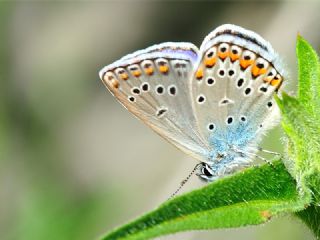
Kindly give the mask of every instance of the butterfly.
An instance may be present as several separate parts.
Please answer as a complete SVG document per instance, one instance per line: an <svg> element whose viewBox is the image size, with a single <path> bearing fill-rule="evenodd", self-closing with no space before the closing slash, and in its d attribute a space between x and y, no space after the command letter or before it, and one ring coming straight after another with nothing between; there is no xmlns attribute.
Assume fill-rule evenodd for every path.
<svg viewBox="0 0 320 240"><path fill-rule="evenodd" d="M179 42L167 42L152 46L125 56L102 69L99 73L101 80L113 95L133 114L156 132L178 148L200 161L194 169L202 180L210 182L252 165L253 158L262 158L256 153L263 150L258 145L264 133L275 125L279 118L279 111L273 99L273 95L277 93L283 82L284 73L280 58L269 43L256 33L231 24L226 24L218 27L207 36L199 49L191 43Z"/></svg>

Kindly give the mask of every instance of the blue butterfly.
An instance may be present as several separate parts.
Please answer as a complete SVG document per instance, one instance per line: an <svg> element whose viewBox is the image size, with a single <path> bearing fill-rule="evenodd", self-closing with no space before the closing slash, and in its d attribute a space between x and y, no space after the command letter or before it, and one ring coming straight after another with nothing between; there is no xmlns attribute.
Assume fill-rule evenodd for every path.
<svg viewBox="0 0 320 240"><path fill-rule="evenodd" d="M136 51L105 67L99 73L101 80L114 96L131 112L161 136L183 151L193 156L201 162L193 169L203 181L213 181L251 165L254 158L261 158L257 153L260 149L258 145L264 133L278 122L279 116L279 111L273 99L273 94L277 92L282 84L284 75L282 66L278 56L269 43L257 34L253 32L231 24L226 24L217 28L206 37L199 49L191 43L180 43L168 42L152 46L143 50Z"/></svg>

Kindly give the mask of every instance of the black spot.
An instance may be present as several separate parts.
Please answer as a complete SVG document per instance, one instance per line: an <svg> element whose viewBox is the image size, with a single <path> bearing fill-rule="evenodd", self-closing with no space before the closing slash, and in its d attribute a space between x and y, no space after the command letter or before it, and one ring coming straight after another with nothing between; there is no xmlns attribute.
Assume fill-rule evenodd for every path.
<svg viewBox="0 0 320 240"><path fill-rule="evenodd" d="M244 79L242 78L240 78L237 83L238 88L239 87L243 87L242 86L244 82Z"/></svg>
<svg viewBox="0 0 320 240"><path fill-rule="evenodd" d="M247 121L246 120L246 117L243 116L239 119L243 122Z"/></svg>
<svg viewBox="0 0 320 240"><path fill-rule="evenodd" d="M136 95L140 94L140 90L137 88L133 88L132 92L135 94L138 94Z"/></svg>
<svg viewBox="0 0 320 240"><path fill-rule="evenodd" d="M229 76L235 75L233 74L235 73L234 70L229 70L228 74L229 72Z"/></svg>
<svg viewBox="0 0 320 240"><path fill-rule="evenodd" d="M264 126L261 124L258 126L261 128Z"/></svg>
<svg viewBox="0 0 320 240"><path fill-rule="evenodd" d="M203 96L199 96L198 98L198 102L201 103L202 103L206 100L205 99Z"/></svg>
<svg viewBox="0 0 320 240"><path fill-rule="evenodd" d="M174 67L177 68L179 68L181 66L180 63L175 63Z"/></svg>
<svg viewBox="0 0 320 240"><path fill-rule="evenodd" d="M224 76L225 73L224 70L220 70L219 73L220 76Z"/></svg>
<svg viewBox="0 0 320 240"><path fill-rule="evenodd" d="M232 52L233 54L237 54L239 52L235 49L233 49Z"/></svg>
<svg viewBox="0 0 320 240"><path fill-rule="evenodd" d="M156 89L156 90L158 94L162 94L164 92L164 88L162 86L158 86Z"/></svg>
<svg viewBox="0 0 320 240"><path fill-rule="evenodd" d="M268 102L267 105L269 108L273 106L272 102Z"/></svg>
<svg viewBox="0 0 320 240"><path fill-rule="evenodd" d="M221 104L228 104L229 102L229 100L227 99L225 99L221 101Z"/></svg>
<svg viewBox="0 0 320 240"><path fill-rule="evenodd" d="M246 95L250 94L251 90L251 88L247 88L246 87L245 92Z"/></svg>
<svg viewBox="0 0 320 240"><path fill-rule="evenodd" d="M148 91L149 90L149 86L148 83L144 83L144 85L143 83L141 87L143 91Z"/></svg>
<svg viewBox="0 0 320 240"><path fill-rule="evenodd" d="M208 128L211 132L215 127L216 126L212 123L211 122L208 126Z"/></svg>
<svg viewBox="0 0 320 240"><path fill-rule="evenodd" d="M273 76L273 73L270 71L268 74L268 76Z"/></svg>
<svg viewBox="0 0 320 240"><path fill-rule="evenodd" d="M148 68L152 66L152 64L150 63L146 63L144 66L144 68Z"/></svg>
<svg viewBox="0 0 320 240"><path fill-rule="evenodd" d="M260 91L265 92L267 92L267 88L266 87L262 87L261 86Z"/></svg>
<svg viewBox="0 0 320 240"><path fill-rule="evenodd" d="M176 95L176 87L175 86L171 86L169 89L169 93L172 95Z"/></svg>
<svg viewBox="0 0 320 240"><path fill-rule="evenodd" d="M208 53L207 56L209 58L211 58L213 56L214 52L212 51Z"/></svg>
<svg viewBox="0 0 320 240"><path fill-rule="evenodd" d="M138 68L136 67L131 67L130 70L133 71L138 70Z"/></svg>
<svg viewBox="0 0 320 240"><path fill-rule="evenodd" d="M167 65L166 64L166 62L164 61L160 61L157 63L161 66Z"/></svg>
<svg viewBox="0 0 320 240"><path fill-rule="evenodd" d="M210 85L214 84L214 79L212 78L208 78L207 81L208 85Z"/></svg>
<svg viewBox="0 0 320 240"><path fill-rule="evenodd" d="M233 118L232 117L228 117L227 120L227 124L231 124L233 122Z"/></svg>
<svg viewBox="0 0 320 240"><path fill-rule="evenodd" d="M221 47L220 51L221 49L221 52L225 52L227 50L226 47Z"/></svg>
<svg viewBox="0 0 320 240"><path fill-rule="evenodd" d="M157 117L160 117L164 115L167 111L167 109L161 109L159 110L158 110L157 114L156 112Z"/></svg>
<svg viewBox="0 0 320 240"><path fill-rule="evenodd" d="M134 102L135 100L136 99L132 96L131 95L128 99L130 100L128 101Z"/></svg>
<svg viewBox="0 0 320 240"><path fill-rule="evenodd" d="M214 124L212 123L211 122L208 126L208 127L209 130L213 130L214 128Z"/></svg>
<svg viewBox="0 0 320 240"><path fill-rule="evenodd" d="M252 58L248 55L247 55L245 56L244 57L245 60L250 60Z"/></svg>
<svg viewBox="0 0 320 240"><path fill-rule="evenodd" d="M258 63L256 66L261 69L264 68L264 64L262 63Z"/></svg>

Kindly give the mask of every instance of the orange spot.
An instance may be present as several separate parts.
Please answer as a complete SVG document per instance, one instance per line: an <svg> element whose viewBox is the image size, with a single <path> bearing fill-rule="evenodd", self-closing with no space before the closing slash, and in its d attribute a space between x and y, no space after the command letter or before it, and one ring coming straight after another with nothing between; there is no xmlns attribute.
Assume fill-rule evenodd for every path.
<svg viewBox="0 0 320 240"><path fill-rule="evenodd" d="M167 73L169 71L169 67L165 65L161 65L160 67L159 65L159 71L162 73Z"/></svg>
<svg viewBox="0 0 320 240"><path fill-rule="evenodd" d="M272 79L270 83L271 85L276 87L280 84L281 80L277 79L273 79L273 81Z"/></svg>
<svg viewBox="0 0 320 240"><path fill-rule="evenodd" d="M112 79L111 82L111 83L114 88L118 88L119 87L119 83L116 79Z"/></svg>
<svg viewBox="0 0 320 240"><path fill-rule="evenodd" d="M270 83L273 78L272 76L268 76L262 80L264 80L264 82Z"/></svg>
<svg viewBox="0 0 320 240"><path fill-rule="evenodd" d="M270 82L271 85L277 87L278 89L281 85L282 81L282 78L278 73Z"/></svg>
<svg viewBox="0 0 320 240"><path fill-rule="evenodd" d="M209 58L205 60L205 64L207 68L208 66L209 68L214 66L216 62L216 58L214 56L213 58Z"/></svg>
<svg viewBox="0 0 320 240"><path fill-rule="evenodd" d="M126 80L129 78L129 77L127 73L123 73L121 74L120 75L121 79Z"/></svg>
<svg viewBox="0 0 320 240"><path fill-rule="evenodd" d="M267 220L271 219L272 215L270 211L266 210L264 211L262 211L260 212L261 216Z"/></svg>
<svg viewBox="0 0 320 240"><path fill-rule="evenodd" d="M203 72L202 68L199 68L196 73L196 78L199 80L203 78Z"/></svg>
<svg viewBox="0 0 320 240"><path fill-rule="evenodd" d="M240 62L240 66L245 69L249 66L253 64L253 60L247 60L241 59Z"/></svg>
<svg viewBox="0 0 320 240"><path fill-rule="evenodd" d="M152 75L154 71L152 67L148 67L144 69L145 73L150 76L151 75Z"/></svg>
<svg viewBox="0 0 320 240"><path fill-rule="evenodd" d="M254 65L251 70L253 76L256 77L262 74L266 73L267 70L264 68L259 68L255 65Z"/></svg>
<svg viewBox="0 0 320 240"><path fill-rule="evenodd" d="M224 52L219 51L221 52L218 53L219 58L223 60L229 56L229 52L228 51Z"/></svg>
<svg viewBox="0 0 320 240"><path fill-rule="evenodd" d="M137 70L135 71L133 71L132 75L133 73L133 76L137 77L141 76L141 72Z"/></svg>
<svg viewBox="0 0 320 240"><path fill-rule="evenodd" d="M239 55L237 54L233 54L231 51L230 56L232 62L233 62L239 59Z"/></svg>

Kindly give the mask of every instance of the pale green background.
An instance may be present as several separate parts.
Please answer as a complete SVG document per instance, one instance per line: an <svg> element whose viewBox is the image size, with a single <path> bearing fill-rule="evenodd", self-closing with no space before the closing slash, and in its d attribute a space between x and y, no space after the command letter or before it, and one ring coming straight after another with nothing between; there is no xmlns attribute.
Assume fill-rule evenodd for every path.
<svg viewBox="0 0 320 240"><path fill-rule="evenodd" d="M84 1L36 2L0 2L0 82L0 240L17 239L26 240L94 239L106 231L158 206L178 187L180 181L189 173L196 161L177 150L158 136L127 112L106 90L97 77L100 68L135 50L165 41L190 41L199 46L206 34L222 23L234 23L255 31L270 41L286 62L291 78L286 80L288 89L295 90L296 84L295 38L299 31L317 50L320 44L320 5L318 1L290 1L254 2L240 1L236 3L226 1L216 2L175 2L145 1L89 2ZM261 226L238 229L183 233L161 239L203 239L233 239L254 240L281 239L304 240L313 238L304 225L289 215ZM264 147L281 153L281 131L279 127L266 137ZM192 178L183 191L202 186L197 178Z"/></svg>

